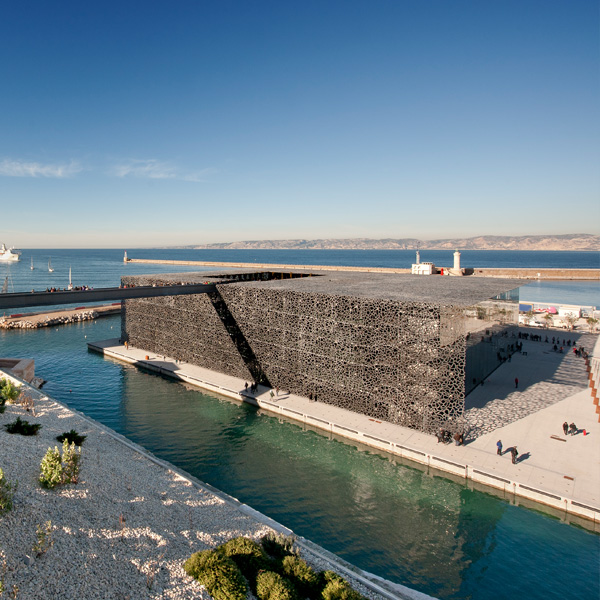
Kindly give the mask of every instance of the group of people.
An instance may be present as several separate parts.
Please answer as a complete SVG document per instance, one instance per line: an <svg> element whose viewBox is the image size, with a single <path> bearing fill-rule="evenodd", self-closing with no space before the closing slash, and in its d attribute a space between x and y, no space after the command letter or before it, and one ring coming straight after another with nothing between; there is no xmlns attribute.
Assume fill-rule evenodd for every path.
<svg viewBox="0 0 600 600"><path fill-rule="evenodd" d="M567 434L573 435L577 434L579 430L578 430L577 426L573 423L569 424L565 421L562 426L565 437Z"/></svg>
<svg viewBox="0 0 600 600"><path fill-rule="evenodd" d="M443 428L440 428L436 436L438 440L438 443L450 443L453 439L456 445L464 445L464 434L460 432L457 432L453 435L451 431Z"/></svg>
<svg viewBox="0 0 600 600"><path fill-rule="evenodd" d="M48 288L47 287L45 291L48 293L64 291L88 291L93 290L93 288L89 286L83 285L85 286L77 286L70 288L72 289L66 288L63 289L54 287ZM31 291L34 292L34 290Z"/></svg>
<svg viewBox="0 0 600 600"><path fill-rule="evenodd" d="M511 460L512 464L516 464L518 460L518 456L519 454L516 446L512 446L509 450L511 454ZM500 456L504 455L503 454L503 445L501 440L498 440L496 445L497 447L497 454Z"/></svg>
<svg viewBox="0 0 600 600"><path fill-rule="evenodd" d="M247 382L244 383L246 392L247 392L249 388L252 394L256 393L256 392L258 388L258 383L256 382L251 382L253 383L249 386Z"/></svg>

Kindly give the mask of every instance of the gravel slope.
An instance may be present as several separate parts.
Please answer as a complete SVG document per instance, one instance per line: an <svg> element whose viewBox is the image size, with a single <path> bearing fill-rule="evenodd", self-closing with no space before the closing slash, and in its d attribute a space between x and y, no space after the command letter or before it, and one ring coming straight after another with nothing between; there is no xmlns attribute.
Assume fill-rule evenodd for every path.
<svg viewBox="0 0 600 600"><path fill-rule="evenodd" d="M17 598L44 600L70 599L209 599L210 595L194 580L185 574L182 565L192 552L214 547L233 537L244 535L256 539L272 530L268 525L208 488L203 487L161 464L142 449L109 429L43 396L35 401L35 418L19 405L7 406L5 413L0 415L0 466L9 482L19 481L13 509L0 518L0 577L7 595L17 586ZM54 437L72 429L87 436L82 448L80 479L77 484L44 491L38 483L40 461L49 447L60 446ZM18 417L43 425L37 436L9 435L2 426ZM37 540L37 527L51 520L53 546L39 557L32 550ZM317 569L336 568L303 551L304 557ZM353 581L355 588L372 598L383 598Z"/></svg>

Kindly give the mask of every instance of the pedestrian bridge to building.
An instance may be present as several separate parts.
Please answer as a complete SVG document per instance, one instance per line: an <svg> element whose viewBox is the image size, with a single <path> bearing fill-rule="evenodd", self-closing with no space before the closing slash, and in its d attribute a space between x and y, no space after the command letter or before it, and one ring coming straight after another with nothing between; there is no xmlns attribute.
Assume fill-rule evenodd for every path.
<svg viewBox="0 0 600 600"><path fill-rule="evenodd" d="M128 299L197 294L216 292L216 283L202 283L200 284L193 284L154 286L121 287L77 290L64 290L22 293L12 293L0 294L0 310L29 307L97 302L116 301Z"/></svg>
<svg viewBox="0 0 600 600"><path fill-rule="evenodd" d="M258 272L226 273L218 275L217 281L190 282L167 284L141 285L93 289L93 288L66 290L20 292L16 293L0 293L0 310L41 306L48 306L97 302L117 301L129 299L185 295L212 293L217 291L216 284L222 284L243 281L268 281L274 279L287 279L316 276L312 273L301 273L262 271ZM214 275L206 275L206 279L215 279Z"/></svg>

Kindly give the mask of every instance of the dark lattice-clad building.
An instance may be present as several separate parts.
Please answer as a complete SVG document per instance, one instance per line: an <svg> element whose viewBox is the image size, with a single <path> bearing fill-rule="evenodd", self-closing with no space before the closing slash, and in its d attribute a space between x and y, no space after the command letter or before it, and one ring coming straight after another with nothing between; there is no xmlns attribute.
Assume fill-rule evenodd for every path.
<svg viewBox="0 0 600 600"><path fill-rule="evenodd" d="M288 272L233 270L226 272L207 272L122 278L122 284L147 285L206 281L218 284L216 293L124 301L121 337L136 347L307 397L311 394L322 402L423 431L432 431L440 426L461 424L465 395L505 358L513 339L510 329L518 323L518 281L469 277L428 276L336 271Z"/></svg>

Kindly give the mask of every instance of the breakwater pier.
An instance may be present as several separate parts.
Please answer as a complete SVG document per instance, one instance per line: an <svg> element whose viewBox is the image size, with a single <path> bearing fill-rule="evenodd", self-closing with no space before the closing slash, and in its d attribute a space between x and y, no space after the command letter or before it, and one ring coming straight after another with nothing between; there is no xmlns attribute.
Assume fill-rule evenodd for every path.
<svg viewBox="0 0 600 600"><path fill-rule="evenodd" d="M94 306L87 307L83 306L72 309L58 309L51 311L24 313L14 313L0 317L0 328L7 329L31 329L79 322L121 313L121 303L115 303L110 305Z"/></svg>
<svg viewBox="0 0 600 600"><path fill-rule="evenodd" d="M344 266L320 265L274 264L253 262L253 263L240 262L176 260L160 259L140 259L128 258L125 262L135 264L154 264L180 266L189 266L226 268L275 269L299 270L342 271L354 272L402 274L410 273L412 269L406 268ZM600 269L581 268L558 269L546 268L474 268L465 270L466 276L508 278L531 280L567 280L600 281Z"/></svg>

